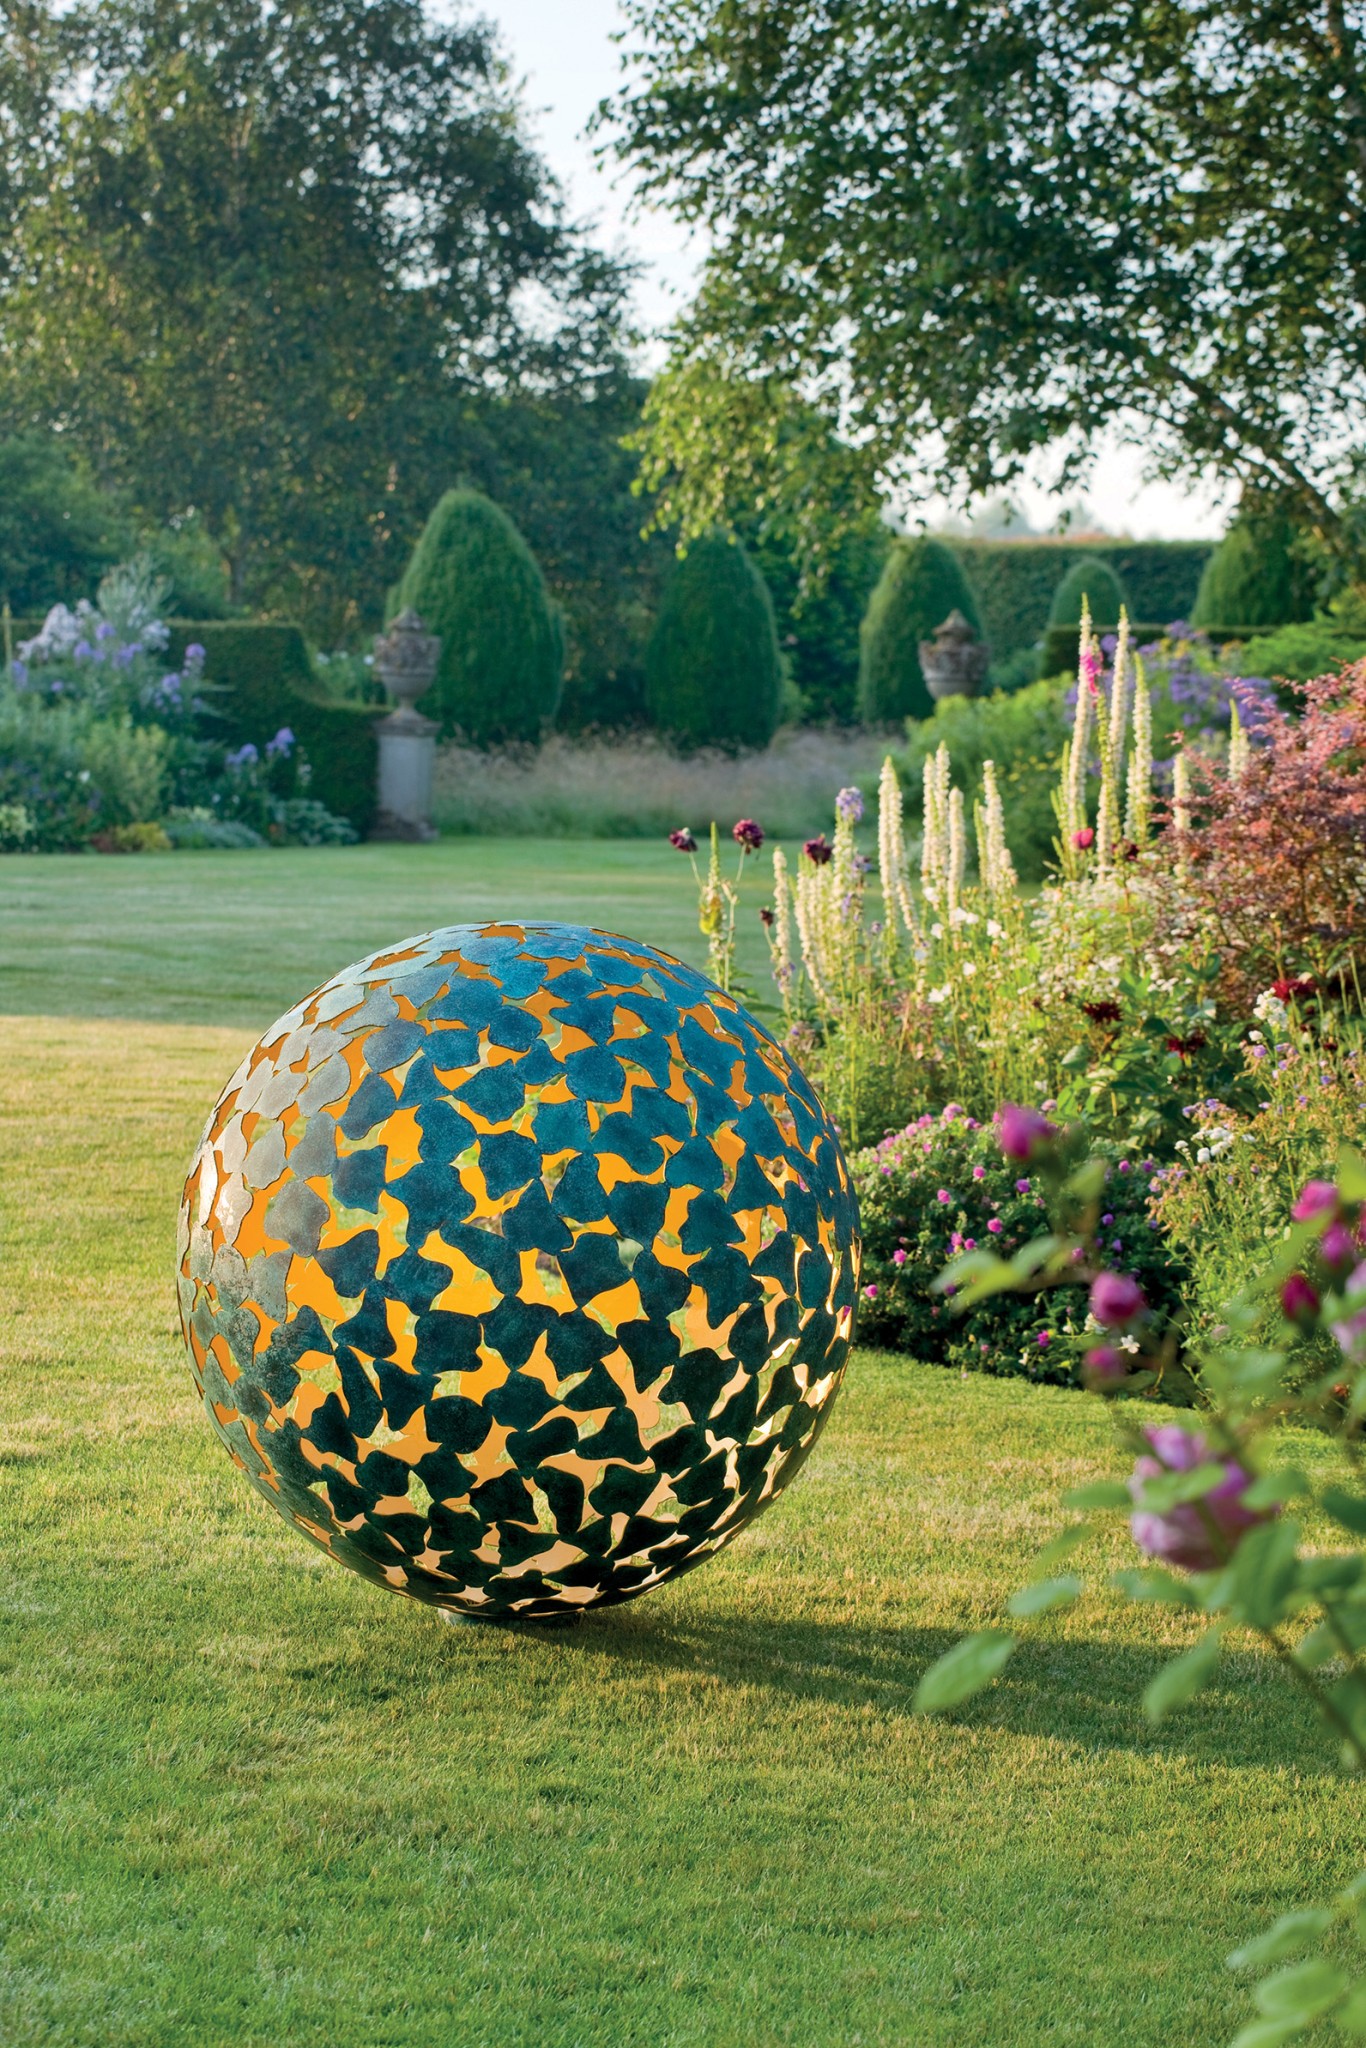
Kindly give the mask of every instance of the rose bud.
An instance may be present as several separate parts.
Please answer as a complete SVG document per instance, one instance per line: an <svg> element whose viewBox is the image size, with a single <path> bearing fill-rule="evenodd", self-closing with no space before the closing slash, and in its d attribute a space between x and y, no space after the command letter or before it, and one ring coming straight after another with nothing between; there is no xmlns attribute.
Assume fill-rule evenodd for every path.
<svg viewBox="0 0 1366 2048"><path fill-rule="evenodd" d="M1299 1273L1293 1273L1287 1279L1280 1292L1280 1301L1283 1312L1289 1321L1309 1325L1316 1320L1320 1305L1319 1295L1307 1277Z"/></svg>
<svg viewBox="0 0 1366 2048"><path fill-rule="evenodd" d="M1136 1504L1141 1501L1144 1483L1171 1471L1187 1471L1209 1463L1222 1467L1224 1477L1198 1502L1181 1503L1160 1512L1138 1508L1131 1520L1131 1530L1138 1547L1151 1557L1192 1571L1213 1569L1227 1560L1248 1528L1271 1518L1275 1510L1253 1510L1242 1501L1253 1477L1238 1461L1216 1454L1202 1435L1188 1432L1175 1425L1158 1425L1143 1432L1157 1456L1139 1456L1129 1483Z"/></svg>
<svg viewBox="0 0 1366 2048"><path fill-rule="evenodd" d="M1147 1309L1146 1299L1140 1286L1132 1277L1111 1272L1102 1272L1093 1282L1090 1295L1090 1309L1097 1322L1106 1327L1122 1327L1138 1319Z"/></svg>
<svg viewBox="0 0 1366 2048"><path fill-rule="evenodd" d="M1040 1112L1014 1104L1004 1104L997 1112L995 1121L1001 1150L1008 1159L1027 1164L1057 1137L1057 1127Z"/></svg>

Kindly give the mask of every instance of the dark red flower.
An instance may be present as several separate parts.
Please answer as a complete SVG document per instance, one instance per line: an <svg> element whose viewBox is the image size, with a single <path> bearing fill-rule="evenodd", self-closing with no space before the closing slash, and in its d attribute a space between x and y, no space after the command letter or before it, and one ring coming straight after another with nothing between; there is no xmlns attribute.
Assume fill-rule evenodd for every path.
<svg viewBox="0 0 1366 2048"><path fill-rule="evenodd" d="M1166 1050L1179 1056L1184 1060L1208 1044L1207 1034L1198 1029L1186 1037L1171 1035L1165 1041Z"/></svg>
<svg viewBox="0 0 1366 2048"><path fill-rule="evenodd" d="M1282 978L1276 980L1272 985L1272 993L1281 1001L1303 1000L1313 997L1316 992L1316 984L1312 976L1300 976L1292 979Z"/></svg>
<svg viewBox="0 0 1366 2048"><path fill-rule="evenodd" d="M678 850L690 854L697 850L697 842L692 832L687 828L680 828L670 832L669 837L670 844Z"/></svg>
<svg viewBox="0 0 1366 2048"><path fill-rule="evenodd" d="M1092 1021L1098 1023L1118 1023L1121 1018L1121 1006L1113 1000L1104 999L1082 1003L1081 1007L1085 1015Z"/></svg>
<svg viewBox="0 0 1366 2048"><path fill-rule="evenodd" d="M759 914L762 922L766 928L772 928L775 922L775 912L770 906L764 906L760 908Z"/></svg>
<svg viewBox="0 0 1366 2048"><path fill-rule="evenodd" d="M760 825L752 819L741 819L732 827L732 838L747 852L758 852L764 841L764 833Z"/></svg>
<svg viewBox="0 0 1366 2048"><path fill-rule="evenodd" d="M815 866L823 866L833 858L833 847L822 834L810 839L804 843L803 850L804 854Z"/></svg>
<svg viewBox="0 0 1366 2048"><path fill-rule="evenodd" d="M1295 1322L1311 1323L1316 1320L1320 1305L1319 1295L1311 1283L1302 1273L1292 1273L1281 1287L1280 1298L1283 1311L1288 1319Z"/></svg>

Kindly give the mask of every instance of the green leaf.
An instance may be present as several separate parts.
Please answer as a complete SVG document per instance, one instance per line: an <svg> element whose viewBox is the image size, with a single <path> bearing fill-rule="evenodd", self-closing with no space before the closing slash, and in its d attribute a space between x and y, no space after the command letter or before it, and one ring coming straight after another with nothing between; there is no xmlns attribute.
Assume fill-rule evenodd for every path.
<svg viewBox="0 0 1366 2048"><path fill-rule="evenodd" d="M1239 1544L1231 1564L1234 1598L1242 1617L1253 1627L1270 1628L1283 1618L1298 1581L1297 1547L1301 1531L1296 1521L1288 1517L1276 1522L1264 1524L1247 1531Z"/></svg>
<svg viewBox="0 0 1366 2048"><path fill-rule="evenodd" d="M1302 2034L1303 2028L1297 2020L1264 2020L1252 2021L1239 2032L1231 2044L1231 2048L1281 2048L1281 2044L1293 2041Z"/></svg>
<svg viewBox="0 0 1366 2048"><path fill-rule="evenodd" d="M1152 1566L1127 1569L1113 1574L1111 1583L1133 1601L1167 1604L1192 1609L1199 1604L1189 1585L1162 1567Z"/></svg>
<svg viewBox="0 0 1366 2048"><path fill-rule="evenodd" d="M1070 1574L1036 1582L1017 1591L1007 1602L1007 1611L1013 1618L1026 1619L1072 1603L1078 1598L1082 1590L1082 1580Z"/></svg>
<svg viewBox="0 0 1366 2048"><path fill-rule="evenodd" d="M1155 1725L1186 1704L1208 1683L1218 1663L1222 1640L1222 1630L1217 1626L1208 1631L1193 1648L1166 1665L1145 1689L1142 1702L1146 1716Z"/></svg>
<svg viewBox="0 0 1366 2048"><path fill-rule="evenodd" d="M1355 1494L1340 1486L1333 1486L1325 1490L1320 1503L1324 1511L1342 1527L1357 1535L1366 1535L1366 1496Z"/></svg>
<svg viewBox="0 0 1366 2048"><path fill-rule="evenodd" d="M1351 1202L1366 1202L1366 1160L1358 1149L1345 1141L1340 1147L1338 1158L1338 1189L1343 1200Z"/></svg>
<svg viewBox="0 0 1366 2048"><path fill-rule="evenodd" d="M1263 1474L1246 1489L1242 1497L1247 1506L1257 1509L1275 1507L1293 1499L1310 1497L1312 1489L1306 1475L1298 1468L1287 1467L1276 1469Z"/></svg>
<svg viewBox="0 0 1366 2048"><path fill-rule="evenodd" d="M1316 1958L1277 1973L1259 1983L1253 1990L1253 1999L1259 2011L1269 2019L1292 2021L1304 2025L1326 2012L1341 1999L1351 1982L1339 1967L1321 1958Z"/></svg>
<svg viewBox="0 0 1366 2048"><path fill-rule="evenodd" d="M1335 1915L1328 1907L1293 1911L1282 1916L1267 1930L1230 1954L1226 1961L1230 1969L1262 1968L1282 1961L1319 1939L1333 1923Z"/></svg>
<svg viewBox="0 0 1366 2048"><path fill-rule="evenodd" d="M1042 1577L1048 1575L1055 1565L1065 1560L1081 1543L1094 1534L1094 1529L1091 1523L1083 1521L1067 1525L1038 1553L1032 1562L1031 1570L1034 1577Z"/></svg>
<svg viewBox="0 0 1366 2048"><path fill-rule="evenodd" d="M1221 1464L1208 1462L1188 1470L1167 1472L1144 1481L1141 1487L1138 1504L1145 1509L1163 1513L1178 1505L1195 1502L1205 1497L1226 1480L1226 1468Z"/></svg>
<svg viewBox="0 0 1366 2048"><path fill-rule="evenodd" d="M1064 1495L1062 1504L1069 1509L1084 1511L1097 1509L1130 1508L1133 1504L1128 1488L1124 1483L1116 1481L1101 1481L1068 1491Z"/></svg>
<svg viewBox="0 0 1366 2048"><path fill-rule="evenodd" d="M914 1711L922 1713L945 1712L969 1700L998 1677L1014 1651L1015 1637L1000 1631L988 1629L959 1642L925 1672L918 1685L912 1702Z"/></svg>
<svg viewBox="0 0 1366 2048"><path fill-rule="evenodd" d="M1358 2038L1366 2036L1366 1981L1358 1980L1350 1989L1344 2002L1333 2015L1336 2026L1342 2031Z"/></svg>

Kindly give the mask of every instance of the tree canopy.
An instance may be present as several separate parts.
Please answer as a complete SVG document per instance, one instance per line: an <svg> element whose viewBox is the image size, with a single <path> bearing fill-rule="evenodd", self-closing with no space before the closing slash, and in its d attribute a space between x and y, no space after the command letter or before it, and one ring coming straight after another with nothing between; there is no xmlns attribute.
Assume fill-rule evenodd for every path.
<svg viewBox="0 0 1366 2048"><path fill-rule="evenodd" d="M21 3L5 9L0 74L0 421L16 432L54 424L145 522L160 525L196 514L225 550L235 598L306 611L321 631L340 628L355 601L379 603L430 503L460 470L474 407L519 389L552 395L622 373L622 272L572 230L545 168L531 149L487 23L426 16L419 0L92 0L73 6Z"/></svg>
<svg viewBox="0 0 1366 2048"><path fill-rule="evenodd" d="M624 0L639 48L630 85L610 109L620 151L655 197L711 229L715 246L650 411L652 479L687 532L706 528L734 470L753 467L806 503L775 428L799 394L858 450L869 473L968 494L1004 486L1048 445L1063 451L1062 481L1079 473L1098 430L1133 422L1160 474L1223 473L1344 544L1343 506L1366 466L1366 0L899 0Z"/></svg>

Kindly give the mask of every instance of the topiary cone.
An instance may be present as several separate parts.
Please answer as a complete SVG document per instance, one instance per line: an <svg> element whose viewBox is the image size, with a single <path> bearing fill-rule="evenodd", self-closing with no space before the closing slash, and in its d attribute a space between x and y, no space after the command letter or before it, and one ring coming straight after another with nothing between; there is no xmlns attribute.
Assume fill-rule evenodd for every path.
<svg viewBox="0 0 1366 2048"><path fill-rule="evenodd" d="M658 728L688 745L712 744L761 748L771 741L781 714L782 666L771 598L761 573L741 543L715 531L694 542L678 562L666 585L646 655L646 702L652 720Z"/></svg>

